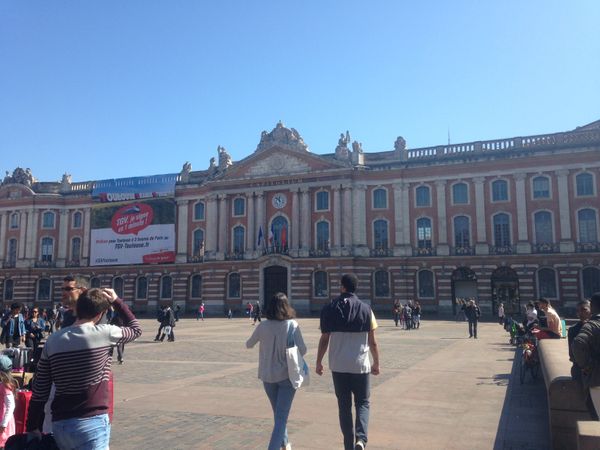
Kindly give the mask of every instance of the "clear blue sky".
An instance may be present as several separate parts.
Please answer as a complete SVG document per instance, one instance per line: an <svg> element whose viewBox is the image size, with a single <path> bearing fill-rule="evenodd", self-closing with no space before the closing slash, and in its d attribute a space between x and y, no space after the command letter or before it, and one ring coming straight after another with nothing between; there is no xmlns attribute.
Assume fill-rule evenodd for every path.
<svg viewBox="0 0 600 450"><path fill-rule="evenodd" d="M447 143L449 130L452 143L563 131L600 119L600 1L576 1L355 1L280 1L113 0L91 1L4 0L0 2L0 171L28 166L41 181L58 181L66 170L77 181L178 172L185 161L190 161L194 170L205 169L219 144L227 148L235 161L253 153L264 129L270 131L279 119L298 130L314 154L333 153L340 133L348 130L367 152L390 150L397 136L404 136L410 148Z"/></svg>

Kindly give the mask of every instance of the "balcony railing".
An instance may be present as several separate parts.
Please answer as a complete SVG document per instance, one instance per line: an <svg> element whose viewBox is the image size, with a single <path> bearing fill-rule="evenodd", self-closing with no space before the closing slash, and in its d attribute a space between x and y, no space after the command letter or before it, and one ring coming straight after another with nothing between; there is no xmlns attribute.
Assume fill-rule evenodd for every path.
<svg viewBox="0 0 600 450"><path fill-rule="evenodd" d="M373 257L389 257L393 256L393 249L387 248L377 248L375 249L371 249L370 252L370 256Z"/></svg>
<svg viewBox="0 0 600 450"><path fill-rule="evenodd" d="M420 257L427 256L436 256L437 252L435 247L413 247L413 256L422 256Z"/></svg>
<svg viewBox="0 0 600 450"><path fill-rule="evenodd" d="M600 252L600 242L587 242L583 243L579 241L576 245L576 251L581 253L588 252Z"/></svg>
<svg viewBox="0 0 600 450"><path fill-rule="evenodd" d="M81 265L81 261L79 260L67 260L65 263L65 267L80 267Z"/></svg>
<svg viewBox="0 0 600 450"><path fill-rule="evenodd" d="M515 248L515 246L509 245L505 246L489 246L489 252L490 254L499 255L511 255L516 253Z"/></svg>
<svg viewBox="0 0 600 450"><path fill-rule="evenodd" d="M450 253L454 256L462 256L475 255L475 248L470 246L459 246L455 247L451 247Z"/></svg>
<svg viewBox="0 0 600 450"><path fill-rule="evenodd" d="M244 252L233 252L229 253L226 253L225 255L225 259L228 260L243 260L244 258Z"/></svg>
<svg viewBox="0 0 600 450"><path fill-rule="evenodd" d="M309 252L309 256L318 258L321 257L330 257L331 255L329 248L318 248L316 249L310 249Z"/></svg>
<svg viewBox="0 0 600 450"><path fill-rule="evenodd" d="M272 254L280 254L287 255L289 254L289 250L287 246L284 247L277 245L273 246L271 246L263 248L263 255Z"/></svg>
<svg viewBox="0 0 600 450"><path fill-rule="evenodd" d="M187 258L187 262L190 263L200 263L204 261L204 255L197 255L193 256L188 256Z"/></svg>
<svg viewBox="0 0 600 450"><path fill-rule="evenodd" d="M39 261L35 261L34 266L36 268L52 268L56 267L56 262L52 261L47 261L37 260Z"/></svg>
<svg viewBox="0 0 600 450"><path fill-rule="evenodd" d="M2 263L2 267L5 269L14 268L16 267L16 261L5 261Z"/></svg>
<svg viewBox="0 0 600 450"><path fill-rule="evenodd" d="M541 243L537 244L532 244L532 252L535 253L559 253L560 251L560 245L557 243Z"/></svg>

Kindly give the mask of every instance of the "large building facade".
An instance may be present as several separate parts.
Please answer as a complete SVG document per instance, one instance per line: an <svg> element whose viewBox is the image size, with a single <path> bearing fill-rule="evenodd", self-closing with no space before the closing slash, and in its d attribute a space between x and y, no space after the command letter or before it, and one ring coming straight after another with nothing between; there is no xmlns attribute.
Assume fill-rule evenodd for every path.
<svg viewBox="0 0 600 450"><path fill-rule="evenodd" d="M299 312L315 313L338 292L341 274L354 271L360 279L358 296L371 302L375 310L390 311L394 300L419 299L425 311L447 313L455 311L457 298L477 297L485 315L494 315L500 302L515 314L527 301L544 295L560 308L573 308L577 301L600 289L599 195L600 181L600 120L569 132L412 149L399 136L392 151L364 152L360 143L351 141L348 133L341 135L334 153L312 154L297 131L279 124L269 133L263 132L257 149L245 159L233 163L225 149L218 147L218 160L211 159L208 170L193 171L187 162L173 183L173 258L166 262L97 265L92 256L98 239L93 238L94 191L97 182L72 183L67 174L60 183L37 182L28 170L16 169L0 186L0 292L5 303L16 301L45 306L60 300L60 283L65 274L80 274L90 278L92 286L113 287L138 311L153 311L158 304L175 303L193 311L203 301L209 311L241 310L248 301L266 300L275 291L285 291Z"/></svg>

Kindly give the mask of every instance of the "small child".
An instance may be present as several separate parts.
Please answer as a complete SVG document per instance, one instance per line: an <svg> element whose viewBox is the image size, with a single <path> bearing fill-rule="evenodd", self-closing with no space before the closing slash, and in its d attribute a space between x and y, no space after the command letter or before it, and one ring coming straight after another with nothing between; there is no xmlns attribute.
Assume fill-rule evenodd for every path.
<svg viewBox="0 0 600 450"><path fill-rule="evenodd" d="M12 362L6 355L0 355L0 448L4 448L6 442L9 437L15 434L15 421L14 416L15 402L14 393L17 388L17 383L11 374Z"/></svg>

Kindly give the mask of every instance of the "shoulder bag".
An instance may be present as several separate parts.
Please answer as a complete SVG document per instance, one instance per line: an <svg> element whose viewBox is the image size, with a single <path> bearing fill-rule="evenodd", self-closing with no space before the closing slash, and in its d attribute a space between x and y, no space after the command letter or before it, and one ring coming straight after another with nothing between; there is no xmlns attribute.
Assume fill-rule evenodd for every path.
<svg viewBox="0 0 600 450"><path fill-rule="evenodd" d="M293 387L297 390L301 385L307 386L309 383L309 369L296 344L294 338L294 330L291 319L288 323L287 341L286 348L286 355L288 370L288 376Z"/></svg>

